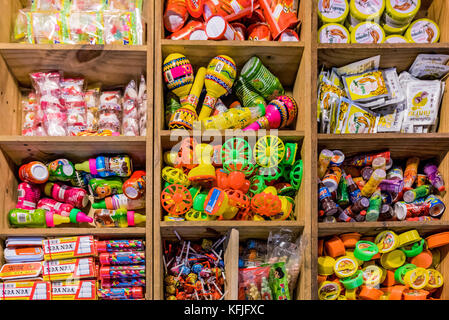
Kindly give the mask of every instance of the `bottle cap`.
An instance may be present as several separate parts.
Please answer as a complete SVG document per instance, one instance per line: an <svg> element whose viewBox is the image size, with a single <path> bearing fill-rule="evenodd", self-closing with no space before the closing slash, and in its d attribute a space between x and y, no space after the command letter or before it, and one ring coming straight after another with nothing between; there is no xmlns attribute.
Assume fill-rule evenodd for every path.
<svg viewBox="0 0 449 320"><path fill-rule="evenodd" d="M35 180L43 182L45 182L47 181L49 177L49 173L47 168L44 164L40 163L34 163L31 167L31 173Z"/></svg>
<svg viewBox="0 0 449 320"><path fill-rule="evenodd" d="M340 278L344 278L353 276L356 273L358 269L358 264L355 258L348 256L342 256L336 260L333 269L334 267L334 273Z"/></svg>
<svg viewBox="0 0 449 320"><path fill-rule="evenodd" d="M80 210L75 208L70 211L70 222L75 223L82 223L84 222L91 223L93 222L93 218L88 216Z"/></svg>
<svg viewBox="0 0 449 320"><path fill-rule="evenodd" d="M327 275L332 275L334 272L335 259L329 256L321 256L319 257L318 258L318 274L329 276Z"/></svg>
<svg viewBox="0 0 449 320"><path fill-rule="evenodd" d="M407 286L417 290L422 289L427 285L429 278L429 274L425 268L418 267L416 268L411 270L406 273L404 277L404 281Z"/></svg>
<svg viewBox="0 0 449 320"><path fill-rule="evenodd" d="M127 211L127 216L128 226L135 226L134 216L135 212L136 211Z"/></svg>

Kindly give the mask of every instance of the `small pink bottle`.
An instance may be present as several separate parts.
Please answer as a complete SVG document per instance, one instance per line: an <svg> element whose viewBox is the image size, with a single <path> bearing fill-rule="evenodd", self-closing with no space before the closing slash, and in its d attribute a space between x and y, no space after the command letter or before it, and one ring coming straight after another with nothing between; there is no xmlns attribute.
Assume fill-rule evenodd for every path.
<svg viewBox="0 0 449 320"><path fill-rule="evenodd" d="M71 187L58 182L52 183L48 182L45 187L44 191L47 196L51 197L55 200L69 204L70 204L77 208L84 208L88 203L88 198L87 191L81 188Z"/></svg>
<svg viewBox="0 0 449 320"><path fill-rule="evenodd" d="M53 199L47 198L40 199L37 205L37 208L42 209L53 212L64 217L69 217L71 223L78 223L85 222L89 223L93 222L93 218L89 217L78 209L74 208L74 206L70 204L64 203L59 202Z"/></svg>
<svg viewBox="0 0 449 320"><path fill-rule="evenodd" d="M37 204L40 198L41 193L39 188L36 186L26 182L23 182L19 184L18 189L18 198L16 208L21 209L29 210L33 210L36 209Z"/></svg>

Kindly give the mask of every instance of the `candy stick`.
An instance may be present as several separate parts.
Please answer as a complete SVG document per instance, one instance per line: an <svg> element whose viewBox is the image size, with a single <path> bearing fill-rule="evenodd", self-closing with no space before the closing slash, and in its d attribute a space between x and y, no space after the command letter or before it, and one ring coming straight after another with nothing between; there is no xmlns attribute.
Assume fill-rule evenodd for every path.
<svg viewBox="0 0 449 320"><path fill-rule="evenodd" d="M215 282L212 282L212 283L221 295L223 295L222 291L221 291Z"/></svg>
<svg viewBox="0 0 449 320"><path fill-rule="evenodd" d="M187 245L186 253L185 262L187 265L188 263L188 257L190 246L190 240Z"/></svg>
<svg viewBox="0 0 449 320"><path fill-rule="evenodd" d="M215 243L212 247L214 249L220 245L226 238L226 236L222 236L224 237L222 238Z"/></svg>
<svg viewBox="0 0 449 320"><path fill-rule="evenodd" d="M166 262L165 255L163 255L162 258L163 258L164 272L166 275L168 272L168 267Z"/></svg>
<svg viewBox="0 0 449 320"><path fill-rule="evenodd" d="M179 241L183 241L182 240L180 236L176 230L173 230L173 231L177 237Z"/></svg>
<svg viewBox="0 0 449 320"><path fill-rule="evenodd" d="M228 291L229 290L225 291L221 298L218 300L223 300L226 295L227 295Z"/></svg>

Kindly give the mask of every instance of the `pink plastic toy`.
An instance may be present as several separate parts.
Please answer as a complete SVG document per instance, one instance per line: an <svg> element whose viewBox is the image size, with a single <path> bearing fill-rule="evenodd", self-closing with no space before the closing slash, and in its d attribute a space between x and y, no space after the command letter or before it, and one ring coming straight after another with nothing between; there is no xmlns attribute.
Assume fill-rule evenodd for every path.
<svg viewBox="0 0 449 320"><path fill-rule="evenodd" d="M47 183L45 186L45 194L51 197L55 200L69 204L70 204L77 208L84 208L88 203L88 198L87 191L81 188L70 187L61 183L55 182L57 183Z"/></svg>
<svg viewBox="0 0 449 320"><path fill-rule="evenodd" d="M37 186L30 184L26 182L23 182L19 184L18 189L18 199L17 203L16 208L20 209L31 210L36 209L37 204L40 198L40 194L41 194L40 190Z"/></svg>
<svg viewBox="0 0 449 320"><path fill-rule="evenodd" d="M243 129L243 131L249 131L253 130L256 131L260 129L280 129L290 125L294 120L297 116L298 108L296 101L292 97L288 96L279 96L274 100L269 103L266 108L266 112L265 116L260 118L255 122Z"/></svg>

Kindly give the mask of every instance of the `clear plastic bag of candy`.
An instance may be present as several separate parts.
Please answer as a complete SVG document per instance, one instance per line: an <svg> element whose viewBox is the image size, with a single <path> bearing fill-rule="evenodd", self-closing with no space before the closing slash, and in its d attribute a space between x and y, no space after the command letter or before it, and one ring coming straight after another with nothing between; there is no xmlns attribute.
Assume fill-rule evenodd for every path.
<svg viewBox="0 0 449 320"><path fill-rule="evenodd" d="M84 99L84 94L83 90L84 86L84 79L64 79L60 82L62 94L62 99L67 110L67 127L68 135L74 136L81 132L85 131L87 127L86 109L86 105Z"/></svg>
<svg viewBox="0 0 449 320"><path fill-rule="evenodd" d="M30 92L27 97L23 97L22 102L22 136L34 136L36 128L36 116L37 106L36 95L34 92Z"/></svg>
<svg viewBox="0 0 449 320"><path fill-rule="evenodd" d="M70 0L29 0L29 7L30 7L32 11L67 11L70 7Z"/></svg>
<svg viewBox="0 0 449 320"><path fill-rule="evenodd" d="M238 300L273 300L271 290L269 284L270 266L262 266L264 267L247 268L243 269L239 269L239 279L238 296Z"/></svg>
<svg viewBox="0 0 449 320"><path fill-rule="evenodd" d="M142 9L142 0L108 0L108 9L111 10L133 11L137 9L141 11Z"/></svg>
<svg viewBox="0 0 449 320"><path fill-rule="evenodd" d="M61 13L59 12L50 12L38 11L36 12L31 12L31 34L29 35L31 43L42 44L58 44L62 42Z"/></svg>
<svg viewBox="0 0 449 320"><path fill-rule="evenodd" d="M138 98L137 103L138 103L139 123L139 128L140 136L146 136L147 118L147 88L145 78L142 74L139 86Z"/></svg>
<svg viewBox="0 0 449 320"><path fill-rule="evenodd" d="M121 131L121 119L122 115L121 96L119 91L106 91L101 94L100 99L98 131L101 133L104 130L109 130L120 133Z"/></svg>
<svg viewBox="0 0 449 320"><path fill-rule="evenodd" d="M98 130L99 112L99 100L100 88L99 87L95 88L89 89L84 93L84 100L85 98L87 116L86 117L86 131L92 132L96 132Z"/></svg>
<svg viewBox="0 0 449 320"><path fill-rule="evenodd" d="M241 252L239 255L239 268L257 267L265 263L265 260L267 252L267 246L266 241L259 240L255 239L248 239L242 247L241 245Z"/></svg>
<svg viewBox="0 0 449 320"><path fill-rule="evenodd" d="M106 0L72 0L71 3L71 10L74 11L91 11L98 12L104 10L106 7Z"/></svg>
<svg viewBox="0 0 449 320"><path fill-rule="evenodd" d="M122 11L117 10L113 11L104 11L104 44L142 45L142 28L141 15L139 11Z"/></svg>
<svg viewBox="0 0 449 320"><path fill-rule="evenodd" d="M73 11L68 14L62 15L62 30L63 42L69 44L103 44L103 33L102 12L97 12Z"/></svg>
<svg viewBox="0 0 449 320"><path fill-rule="evenodd" d="M56 72L45 73L41 72L37 72L30 75L35 90L37 94L39 107L41 108L43 115L43 122L44 128L48 136L67 136L67 111L61 97L60 78L60 74Z"/></svg>
<svg viewBox="0 0 449 320"><path fill-rule="evenodd" d="M139 136L139 116L137 106L138 93L137 92L137 86L135 81L131 80L127 86L124 93L123 100L122 128L123 135L128 136Z"/></svg>
<svg viewBox="0 0 449 320"><path fill-rule="evenodd" d="M12 42L17 42L24 43L31 42L31 40L29 36L28 27L31 19L31 15L29 9L22 9L18 11L18 12L15 20L14 29L12 36Z"/></svg>

